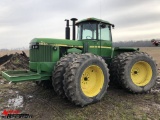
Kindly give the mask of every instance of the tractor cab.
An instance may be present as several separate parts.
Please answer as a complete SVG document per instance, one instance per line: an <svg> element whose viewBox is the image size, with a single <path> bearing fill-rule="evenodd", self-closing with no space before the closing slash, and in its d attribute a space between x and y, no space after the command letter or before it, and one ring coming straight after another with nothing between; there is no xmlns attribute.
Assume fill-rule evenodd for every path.
<svg viewBox="0 0 160 120"><path fill-rule="evenodd" d="M77 36L77 40L103 40L110 41L112 40L111 33L111 26L115 26L114 25L106 21L100 19L92 18L87 18L89 19L85 19L78 22L76 24L78 27Z"/></svg>
<svg viewBox="0 0 160 120"><path fill-rule="evenodd" d="M105 60L108 61L108 58L110 58L112 51L112 42L111 27L113 27L115 26L107 21L105 21L100 19L94 18L89 18L76 22L75 26L76 25L77 27L77 41L81 41L83 42L83 46L84 52L92 52L94 54L104 56ZM74 34L74 31L73 32Z"/></svg>

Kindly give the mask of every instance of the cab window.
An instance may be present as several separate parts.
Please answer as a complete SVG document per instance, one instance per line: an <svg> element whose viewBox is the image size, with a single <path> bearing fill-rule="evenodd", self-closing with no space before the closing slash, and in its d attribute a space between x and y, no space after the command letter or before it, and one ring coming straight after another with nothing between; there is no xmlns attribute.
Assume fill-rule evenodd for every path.
<svg viewBox="0 0 160 120"><path fill-rule="evenodd" d="M96 40L104 40L111 41L111 37L110 33L111 35L110 30L110 26L102 23L98 23L100 24L93 22L89 22L85 23L78 25L78 40L83 40L87 39Z"/></svg>
<svg viewBox="0 0 160 120"><path fill-rule="evenodd" d="M105 40L106 40L110 41L111 39L109 26L105 24L99 24L98 27L98 31L99 35L98 33L98 39Z"/></svg>
<svg viewBox="0 0 160 120"><path fill-rule="evenodd" d="M81 39L96 39L97 25L98 24L92 23L83 23L85 24L79 25L78 30L78 37L79 41Z"/></svg>

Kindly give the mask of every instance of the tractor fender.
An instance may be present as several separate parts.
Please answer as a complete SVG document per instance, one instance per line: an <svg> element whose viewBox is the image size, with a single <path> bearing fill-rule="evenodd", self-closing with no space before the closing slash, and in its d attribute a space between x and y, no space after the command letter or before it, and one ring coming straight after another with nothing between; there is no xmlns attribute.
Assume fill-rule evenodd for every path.
<svg viewBox="0 0 160 120"><path fill-rule="evenodd" d="M110 57L114 58L113 57L118 55L119 54L126 52L130 52L139 51L139 48L135 48L125 47L113 47L112 50L112 56Z"/></svg>

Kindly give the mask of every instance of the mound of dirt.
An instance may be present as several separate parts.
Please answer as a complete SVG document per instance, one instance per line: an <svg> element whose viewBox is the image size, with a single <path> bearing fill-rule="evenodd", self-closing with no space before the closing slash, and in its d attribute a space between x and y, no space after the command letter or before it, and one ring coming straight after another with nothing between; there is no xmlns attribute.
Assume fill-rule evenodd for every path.
<svg viewBox="0 0 160 120"><path fill-rule="evenodd" d="M23 50L22 53L18 54L20 53L11 54L9 55L5 55L1 57L0 58L0 70L10 70L25 69L29 69L29 59Z"/></svg>
<svg viewBox="0 0 160 120"><path fill-rule="evenodd" d="M14 54L9 54L11 55L5 55L0 58L0 65L4 64L4 63L10 59L13 55Z"/></svg>

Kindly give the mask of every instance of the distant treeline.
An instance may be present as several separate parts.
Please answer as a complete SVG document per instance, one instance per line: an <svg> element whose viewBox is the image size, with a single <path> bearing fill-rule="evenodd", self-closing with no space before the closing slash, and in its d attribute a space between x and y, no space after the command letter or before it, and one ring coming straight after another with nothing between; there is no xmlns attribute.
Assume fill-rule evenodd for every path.
<svg viewBox="0 0 160 120"><path fill-rule="evenodd" d="M0 51L5 51L18 50L29 50L29 48L27 47L23 47L21 48L16 48L8 49L4 48L0 49Z"/></svg>
<svg viewBox="0 0 160 120"><path fill-rule="evenodd" d="M152 45L154 44L150 41L152 40L148 40L144 41L146 40L140 41L136 41L133 40L129 41L125 41L113 42L113 46L116 47L155 47L155 45ZM20 48L10 49L0 49L0 51L16 50L27 50L30 48L24 47ZM159 46L160 48L160 45Z"/></svg>
<svg viewBox="0 0 160 120"><path fill-rule="evenodd" d="M152 42L147 40L148 41L125 41L113 42L113 46L118 47L155 47Z"/></svg>

